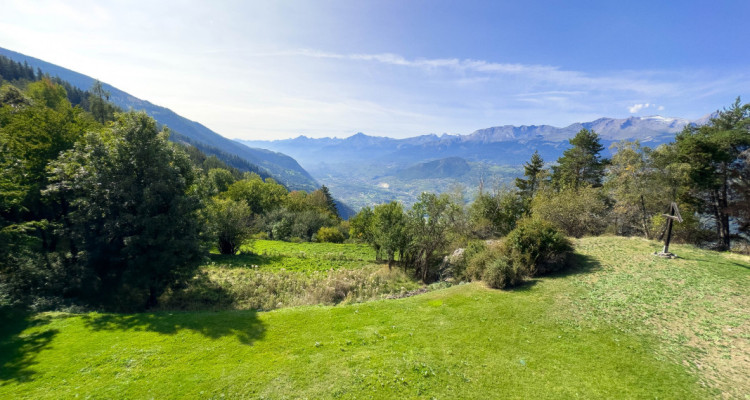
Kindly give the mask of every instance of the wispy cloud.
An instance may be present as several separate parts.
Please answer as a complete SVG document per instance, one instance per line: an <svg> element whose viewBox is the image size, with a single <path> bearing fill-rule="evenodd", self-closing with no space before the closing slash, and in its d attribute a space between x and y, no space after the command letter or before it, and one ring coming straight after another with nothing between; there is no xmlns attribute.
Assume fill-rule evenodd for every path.
<svg viewBox="0 0 750 400"><path fill-rule="evenodd" d="M596 75L573 70L567 70L556 66L548 65L492 62L483 60L451 58L420 58L410 59L394 53L378 53L374 54L358 53L343 54L312 49L299 49L256 55L261 56L297 56L314 58L353 61L375 62L388 65L432 71L450 71L464 75L499 76L511 76L531 82L553 84L562 91L569 92L591 89L598 90L616 90L653 95L675 92L679 89L674 83L661 79L655 79L657 75L664 74L657 71L614 71L609 74ZM574 90L564 90L570 87Z"/></svg>

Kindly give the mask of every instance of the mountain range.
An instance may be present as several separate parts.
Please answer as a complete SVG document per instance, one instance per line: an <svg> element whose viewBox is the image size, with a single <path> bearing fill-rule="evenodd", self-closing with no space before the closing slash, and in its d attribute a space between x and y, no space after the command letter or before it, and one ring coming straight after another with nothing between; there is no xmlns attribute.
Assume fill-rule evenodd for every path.
<svg viewBox="0 0 750 400"><path fill-rule="evenodd" d="M497 185L507 184L522 173L521 165L530 159L532 153L537 150L547 163L555 162L569 146L568 140L583 128L596 131L605 147L622 140L637 140L652 147L669 142L688 124L705 124L712 115L696 120L658 116L634 117L620 119L602 118L589 122L576 123L561 128L548 125L498 126L480 129L466 135L446 134L431 134L399 139L357 133L347 138L312 138L301 136L292 139L255 141L227 139L199 123L185 118L166 108L135 97L106 83L101 83L113 103L123 109L143 110L172 132L171 139L189 144L210 155L214 155L240 170L255 171L265 177L269 175L292 190L314 190L324 183L339 202L339 207L345 217L354 211L345 204L358 208L398 199L408 205L423 191L444 192L459 183L469 200L475 187L489 178ZM0 54L19 62L24 62L52 76L56 76L83 90L89 89L95 82L93 78L23 54L0 48Z"/></svg>
<svg viewBox="0 0 750 400"><path fill-rule="evenodd" d="M495 187L512 184L514 178L524 173L521 167L536 150L548 164L556 161L569 146L569 139L583 128L595 131L609 154L611 144L624 140L639 140L642 144L652 147L673 141L676 134L689 124L701 125L708 121L710 115L694 121L660 116L635 116L621 119L602 118L589 122L576 123L561 128L548 125L515 126L507 125L480 129L466 135L432 134L400 139L374 136L358 133L347 138L312 138L301 136L291 139L268 141L237 140L250 146L270 149L288 154L296 159L320 182L329 187L331 193L356 209L394 200L400 201L407 205L415 201L422 191L442 192L460 190L468 201L472 199L480 185L490 184Z"/></svg>
<svg viewBox="0 0 750 400"><path fill-rule="evenodd" d="M401 139L372 136L359 133L347 138L312 138L301 136L291 139L268 141L237 140L246 145L280 151L293 157L308 169L318 164L361 162L401 163L416 163L452 157L460 157L470 161L485 162L502 165L518 165L528 160L536 149L546 161L555 161L568 145L568 140L583 128L593 130L600 136L602 144L606 146L622 140L638 140L645 145L654 146L668 142L688 124L702 124L706 122L706 117L696 121L658 116L620 118L601 118L591 122L577 123L561 128L548 125L514 126L508 125L480 129L468 135L424 135Z"/></svg>
<svg viewBox="0 0 750 400"><path fill-rule="evenodd" d="M272 177L292 190L314 190L320 187L319 183L291 157L281 153L259 148L248 147L226 138L220 135L201 124L183 117L166 108L135 97L102 81L102 87L110 93L109 101L123 109L143 110L160 124L168 127L172 133L170 139L185 142L196 147L208 155L215 155L230 165L241 170L259 171L263 175ZM25 62L51 76L56 76L83 90L89 90L95 81L93 78L39 59L6 49L0 47L0 54L18 62Z"/></svg>

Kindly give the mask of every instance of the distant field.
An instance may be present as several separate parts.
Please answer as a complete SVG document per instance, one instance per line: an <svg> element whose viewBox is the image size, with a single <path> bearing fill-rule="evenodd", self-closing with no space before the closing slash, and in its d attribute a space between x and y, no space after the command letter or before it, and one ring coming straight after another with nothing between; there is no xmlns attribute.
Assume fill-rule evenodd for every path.
<svg viewBox="0 0 750 400"><path fill-rule="evenodd" d="M375 253L371 247L361 244L307 243L295 243L266 240L254 240L241 247L241 254L232 256L212 254L210 259L214 264L229 267L251 268L256 265L258 270L272 271L281 270L307 272L358 268L375 262Z"/></svg>
<svg viewBox="0 0 750 400"><path fill-rule="evenodd" d="M678 245L673 249L682 259L662 260L650 255L659 245L641 240L605 237L577 240L578 268L569 274L534 280L519 289L507 291L490 290L479 284L460 285L401 300L385 300L338 306L307 306L270 311L164 312L129 315L92 313L80 315L49 313L14 319L0 328L0 398L292 398L420 398L649 398L672 399L713 398L746 398L750 378L750 316L750 263L747 257L715 253Z"/></svg>

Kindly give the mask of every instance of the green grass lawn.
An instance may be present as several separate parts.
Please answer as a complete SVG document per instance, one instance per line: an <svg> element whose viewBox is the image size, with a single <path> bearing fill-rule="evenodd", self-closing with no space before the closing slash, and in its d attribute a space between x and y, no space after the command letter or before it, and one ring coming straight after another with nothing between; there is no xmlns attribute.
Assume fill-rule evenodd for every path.
<svg viewBox="0 0 750 400"><path fill-rule="evenodd" d="M376 262L374 251L370 246L359 244L307 243L295 243L265 240L254 240L242 246L238 255L227 255L211 254L211 262L215 265L230 267L255 268L266 271L277 271L281 270L305 272L322 271L341 269L352 269Z"/></svg>
<svg viewBox="0 0 750 400"><path fill-rule="evenodd" d="M577 241L579 269L566 275L537 279L513 291L490 290L478 283L456 286L409 298L336 306L307 306L270 311L164 312L128 315L91 313L82 315L47 313L5 322L0 329L0 398L406 398L663 398L681 399L723 397L746 398L748 378L748 315L750 264L747 258L677 246L673 249L682 259L660 260L648 254L659 247L653 242L619 238L591 238Z"/></svg>

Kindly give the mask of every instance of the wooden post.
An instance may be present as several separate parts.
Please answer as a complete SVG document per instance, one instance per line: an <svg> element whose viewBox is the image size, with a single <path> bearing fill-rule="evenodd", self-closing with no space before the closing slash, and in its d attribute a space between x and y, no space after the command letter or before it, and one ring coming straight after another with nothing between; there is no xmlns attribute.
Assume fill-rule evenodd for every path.
<svg viewBox="0 0 750 400"><path fill-rule="evenodd" d="M662 214L667 218L667 222L665 244L662 252L657 255L672 258L676 256L669 252L669 247L671 240L672 236L673 222L676 221L682 223L683 221L676 203L672 202L669 210L669 214Z"/></svg>
<svg viewBox="0 0 750 400"><path fill-rule="evenodd" d="M673 224L673 219L668 217L667 222L667 231L666 235L665 244L662 253L666 254L669 253L669 247L671 240ZM670 206L670 216L674 216L674 208Z"/></svg>

